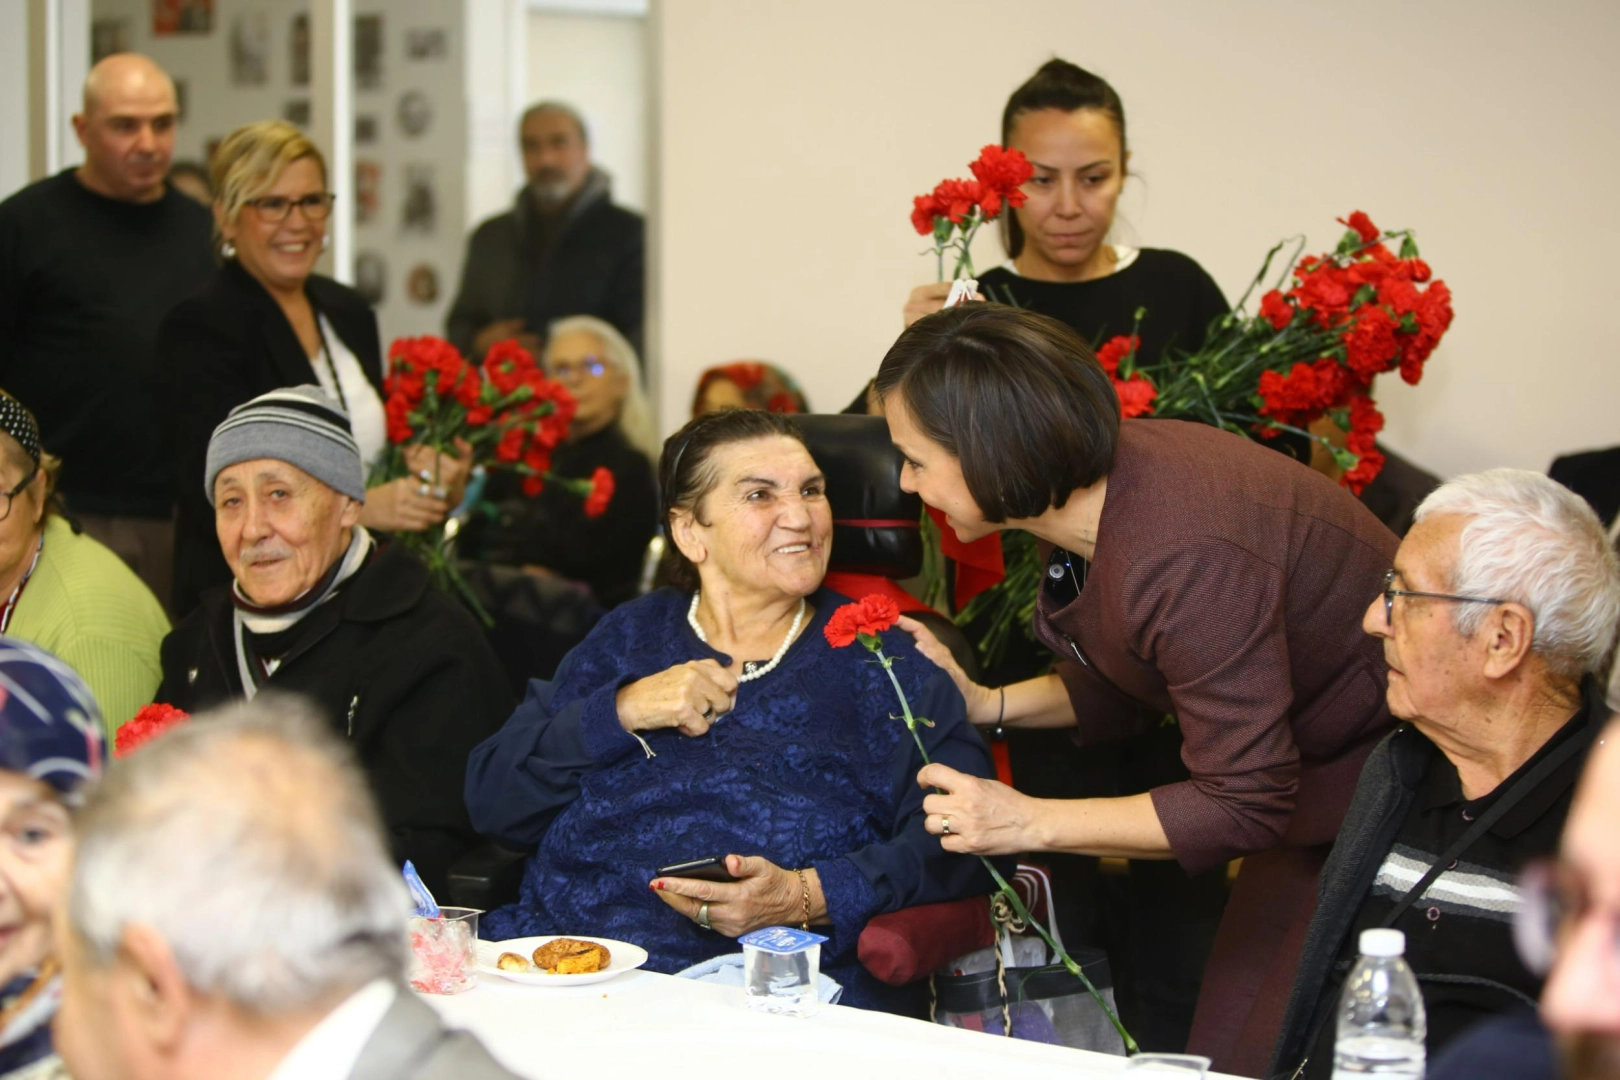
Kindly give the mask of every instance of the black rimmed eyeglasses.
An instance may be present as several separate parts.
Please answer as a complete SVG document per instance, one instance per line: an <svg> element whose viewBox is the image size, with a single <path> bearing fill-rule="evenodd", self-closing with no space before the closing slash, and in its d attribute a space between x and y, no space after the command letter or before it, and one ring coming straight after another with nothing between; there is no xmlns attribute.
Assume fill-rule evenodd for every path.
<svg viewBox="0 0 1620 1080"><path fill-rule="evenodd" d="M1386 572L1382 593L1386 618L1386 628L1393 628L1394 599L1398 596L1433 599L1464 603L1477 603L1495 605L1505 604L1511 602L1501 599L1474 597L1461 595L1403 590L1394 588L1393 584L1397 574L1397 570L1392 569Z"/></svg>
<svg viewBox="0 0 1620 1080"><path fill-rule="evenodd" d="M331 193L315 193L296 198L274 195L245 200L244 205L253 207L265 222L279 224L289 217L294 207L299 208L308 222L324 221L330 214L336 196Z"/></svg>
<svg viewBox="0 0 1620 1080"><path fill-rule="evenodd" d="M24 479L8 491L0 492L0 521L4 521L9 517L14 499L31 484L40 471L39 464L35 464Z"/></svg>

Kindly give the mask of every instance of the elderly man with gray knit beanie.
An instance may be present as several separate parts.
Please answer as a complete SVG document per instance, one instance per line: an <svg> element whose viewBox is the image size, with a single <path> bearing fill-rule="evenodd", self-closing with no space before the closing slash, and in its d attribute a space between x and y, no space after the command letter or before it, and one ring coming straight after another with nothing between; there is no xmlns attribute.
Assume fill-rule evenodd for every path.
<svg viewBox="0 0 1620 1080"><path fill-rule="evenodd" d="M156 699L194 712L267 690L296 692L316 701L338 734L352 743L378 795L396 860L412 859L430 887L442 887L449 864L475 841L461 795L469 750L500 727L513 707L498 660L476 622L455 601L432 586L425 567L402 546L380 544L358 521L366 490L361 459L345 410L319 386L300 386L272 391L239 406L215 429L207 450L204 486L215 509L216 532L234 584L205 594L199 607L169 635L162 647L163 682Z"/></svg>

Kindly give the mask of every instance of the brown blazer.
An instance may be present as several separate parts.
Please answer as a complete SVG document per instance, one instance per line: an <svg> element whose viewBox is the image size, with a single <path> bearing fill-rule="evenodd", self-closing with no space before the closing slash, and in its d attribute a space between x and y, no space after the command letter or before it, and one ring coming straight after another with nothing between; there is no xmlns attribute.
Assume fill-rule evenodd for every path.
<svg viewBox="0 0 1620 1080"><path fill-rule="evenodd" d="M1392 724L1383 698L1387 671L1378 642L1361 631L1361 621L1395 555L1398 539L1346 490L1282 454L1209 426L1168 420L1124 420L1099 524L1095 557L1079 599L1055 602L1043 589L1034 618L1039 637L1067 662L1058 665L1078 717L1077 740L1083 744L1121 738L1173 714L1180 725L1189 780L1153 789L1151 798L1177 859L1191 873L1246 855L1244 874L1257 880L1235 889L1205 979L1192 1046L1223 1061L1226 1048L1200 1039L1200 1029L1232 1034L1244 1027L1252 1007L1266 1015L1253 1039L1279 1020L1297 953L1279 939L1278 915L1308 921L1320 859L1338 831L1366 754ZM1205 1013L1212 995L1223 1004L1219 1023Z"/></svg>
<svg viewBox="0 0 1620 1080"><path fill-rule="evenodd" d="M1101 515L1095 559L1080 597L1058 608L1043 590L1035 622L1043 641L1066 661L1059 669L1075 706L1081 743L1119 738L1173 713L1181 727L1190 780L1153 790L1152 800L1179 860L1190 873L1278 845L1332 842L1360 768L1341 776L1332 764L1347 752L1369 747L1391 724L1384 703L1386 670L1379 644L1361 631L1362 615L1392 563L1398 540L1346 490L1281 454L1205 425L1165 420L1125 420ZM1089 663L1076 661L1070 638Z"/></svg>

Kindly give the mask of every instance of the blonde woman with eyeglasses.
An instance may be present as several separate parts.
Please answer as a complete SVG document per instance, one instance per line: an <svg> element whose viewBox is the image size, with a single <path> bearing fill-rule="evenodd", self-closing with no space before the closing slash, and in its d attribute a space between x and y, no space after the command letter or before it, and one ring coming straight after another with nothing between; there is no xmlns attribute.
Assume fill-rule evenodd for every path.
<svg viewBox="0 0 1620 1080"><path fill-rule="evenodd" d="M216 245L223 264L208 285L168 313L158 337L158 380L167 387L171 421L168 430L178 505L173 612L177 618L189 613L203 590L232 580L214 533L214 514L195 478L203 474L208 438L233 407L277 388L316 383L338 398L349 415L368 470L387 443L381 390L384 362L376 315L358 292L313 271L325 247L333 201L323 154L299 129L283 121L260 121L235 130L220 144L211 164ZM440 523L461 497L471 458L438 458L423 447L409 462L416 475L369 488L361 522L370 529L388 532L417 531Z"/></svg>

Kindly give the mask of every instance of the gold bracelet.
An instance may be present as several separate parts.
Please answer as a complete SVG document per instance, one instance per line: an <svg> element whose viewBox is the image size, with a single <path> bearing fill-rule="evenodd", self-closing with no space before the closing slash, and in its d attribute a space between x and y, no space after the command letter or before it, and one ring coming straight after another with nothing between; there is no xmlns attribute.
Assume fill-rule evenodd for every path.
<svg viewBox="0 0 1620 1080"><path fill-rule="evenodd" d="M811 912L811 895L804 869L798 869L794 871L798 876L801 886L803 910L803 921L800 928L808 931Z"/></svg>

